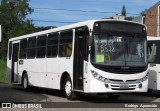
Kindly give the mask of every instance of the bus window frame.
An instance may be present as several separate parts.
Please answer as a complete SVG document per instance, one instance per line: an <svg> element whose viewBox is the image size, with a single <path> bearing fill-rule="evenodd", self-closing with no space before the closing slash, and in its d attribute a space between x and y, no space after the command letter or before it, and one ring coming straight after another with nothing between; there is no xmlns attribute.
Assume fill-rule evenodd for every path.
<svg viewBox="0 0 160 111"><path fill-rule="evenodd" d="M20 47L19 54L19 59L26 59L27 57L28 44L28 39L26 38L22 39L20 41ZM26 47L24 48L21 47L22 43L21 42L25 41L23 40L26 40ZM22 51L25 50L26 50L25 54L26 52L25 57L21 57L21 51Z"/></svg>
<svg viewBox="0 0 160 111"><path fill-rule="evenodd" d="M67 29L69 30L60 31L59 37L58 48L58 56L60 57L71 57L73 52L73 42L74 38L73 40L74 33L73 29ZM62 44L64 47L64 45L68 45L69 43L70 42L64 43L61 44L61 37L65 38L63 37L65 36L61 36L62 33L70 33L71 30L72 34L72 39L71 46L72 50L71 48L71 54L68 56L66 55L68 54L62 55L60 53ZM67 34L67 36L68 36L68 35ZM66 48L66 47L65 46L65 48ZM66 49L65 50L66 52Z"/></svg>
<svg viewBox="0 0 160 111"><path fill-rule="evenodd" d="M47 45L47 40L48 36L45 34L37 36L36 41L37 42L36 45L36 58L45 58L46 56L47 47L46 49ZM44 54L45 55L40 55L41 53L40 54L38 53L42 51L42 47L43 48L45 49ZM42 45L41 43L44 39L45 37L45 45ZM39 39L43 39L41 41L37 40ZM39 46L39 44L40 44L40 45Z"/></svg>
<svg viewBox="0 0 160 111"><path fill-rule="evenodd" d="M37 46L36 48L37 41L37 37L35 36L31 37L28 38L28 42L27 47L28 45L27 50L27 59L34 59L36 56L36 50ZM29 47L29 44L31 38L32 40L35 39L35 43L33 43L35 44L33 48L33 46L31 47ZM31 56L29 56L29 51L32 50L34 49L35 51L34 50L35 53L33 57ZM33 45L33 44L32 44L32 45Z"/></svg>
<svg viewBox="0 0 160 111"><path fill-rule="evenodd" d="M47 34L48 35L47 39L46 52L46 57L49 58L56 58L58 56L58 52L59 48L58 49L59 43L59 32L54 32ZM49 56L48 53L48 47L57 47L57 50L55 55L53 56ZM55 40L57 40L57 44L50 44L49 46L49 35L55 35L53 36L55 37L52 36L53 38L57 38ZM57 34L57 37L56 36Z"/></svg>
<svg viewBox="0 0 160 111"><path fill-rule="evenodd" d="M157 45L156 51L156 55L155 60L150 62L149 60L148 63L151 63L160 64L160 56L158 56L160 53L160 40L149 40L147 41L147 56L148 54L148 45L149 43L148 42L152 42L150 44L152 43L152 45L154 41ZM147 59L148 61L148 56ZM159 57L159 58L158 59L158 57ZM159 61L158 62L158 60L159 60Z"/></svg>

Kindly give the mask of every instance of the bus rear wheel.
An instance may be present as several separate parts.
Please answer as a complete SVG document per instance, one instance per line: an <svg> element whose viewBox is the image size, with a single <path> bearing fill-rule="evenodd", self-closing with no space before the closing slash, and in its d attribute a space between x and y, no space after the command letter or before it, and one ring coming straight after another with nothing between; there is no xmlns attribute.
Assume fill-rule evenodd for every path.
<svg viewBox="0 0 160 111"><path fill-rule="evenodd" d="M24 91L30 91L31 87L30 89L29 83L28 76L27 74L24 74L23 79L23 84L22 82Z"/></svg>
<svg viewBox="0 0 160 111"><path fill-rule="evenodd" d="M72 90L72 83L70 77L68 77L70 76L66 77L64 84L64 89L65 97L69 100L75 100L76 98L75 92Z"/></svg>

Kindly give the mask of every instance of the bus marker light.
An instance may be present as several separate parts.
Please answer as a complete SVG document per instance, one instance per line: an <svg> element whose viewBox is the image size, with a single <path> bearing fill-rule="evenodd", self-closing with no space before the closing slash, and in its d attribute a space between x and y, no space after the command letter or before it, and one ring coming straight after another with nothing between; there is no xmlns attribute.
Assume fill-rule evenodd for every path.
<svg viewBox="0 0 160 111"><path fill-rule="evenodd" d="M93 70L91 70L91 73L94 74L96 72Z"/></svg>
<svg viewBox="0 0 160 111"><path fill-rule="evenodd" d="M142 84L139 84L139 88L142 88Z"/></svg>
<svg viewBox="0 0 160 111"><path fill-rule="evenodd" d="M104 85L106 86L104 87L109 88L109 85L107 84Z"/></svg>

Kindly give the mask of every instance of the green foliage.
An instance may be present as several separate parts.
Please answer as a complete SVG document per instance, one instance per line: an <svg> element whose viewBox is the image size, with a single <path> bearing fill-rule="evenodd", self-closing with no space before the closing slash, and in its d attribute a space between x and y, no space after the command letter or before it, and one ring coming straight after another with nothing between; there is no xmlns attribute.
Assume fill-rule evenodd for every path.
<svg viewBox="0 0 160 111"><path fill-rule="evenodd" d="M121 13L122 16L126 16L126 9L125 5L123 5Z"/></svg>
<svg viewBox="0 0 160 111"><path fill-rule="evenodd" d="M0 82L7 82L6 79L6 61L2 59L0 59Z"/></svg>
<svg viewBox="0 0 160 111"><path fill-rule="evenodd" d="M125 20L132 21L133 21L134 17L130 16L131 17L125 17Z"/></svg>
<svg viewBox="0 0 160 111"><path fill-rule="evenodd" d="M7 52L7 47L8 39L14 37L26 34L31 33L35 31L34 25L31 20L26 19L26 17L27 15L32 13L33 12L33 8L32 10L30 6L29 8L29 0L2 0L2 2L0 6L0 23L2 26L2 43L0 43L0 58L6 58Z"/></svg>
<svg viewBox="0 0 160 111"><path fill-rule="evenodd" d="M49 26L45 27L41 26L43 27L34 27L36 28L36 32L41 31L48 30L49 29L58 28L55 26Z"/></svg>
<svg viewBox="0 0 160 111"><path fill-rule="evenodd" d="M134 17L132 16L127 17L127 14L125 5L123 5L122 8L121 15L124 16L125 16L125 20L132 21L133 21Z"/></svg>

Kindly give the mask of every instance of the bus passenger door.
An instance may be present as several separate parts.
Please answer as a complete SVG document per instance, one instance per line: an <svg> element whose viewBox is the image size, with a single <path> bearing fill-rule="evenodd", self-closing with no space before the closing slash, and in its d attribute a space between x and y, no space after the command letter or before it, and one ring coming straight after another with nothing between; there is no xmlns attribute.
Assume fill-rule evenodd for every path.
<svg viewBox="0 0 160 111"><path fill-rule="evenodd" d="M87 34L88 32L88 28L84 27L79 27L81 28L77 28L75 31L75 37L74 52L73 72L73 88L76 90L82 90L84 89L84 85L83 83L85 78L84 77L84 60L85 60L87 55L88 55L86 51L88 46L87 43L89 42L86 42L88 38Z"/></svg>
<svg viewBox="0 0 160 111"><path fill-rule="evenodd" d="M19 43L15 42L17 43L13 43L13 47L12 58L12 70L11 68L12 72L11 81L15 83L18 82L18 64L19 50Z"/></svg>

